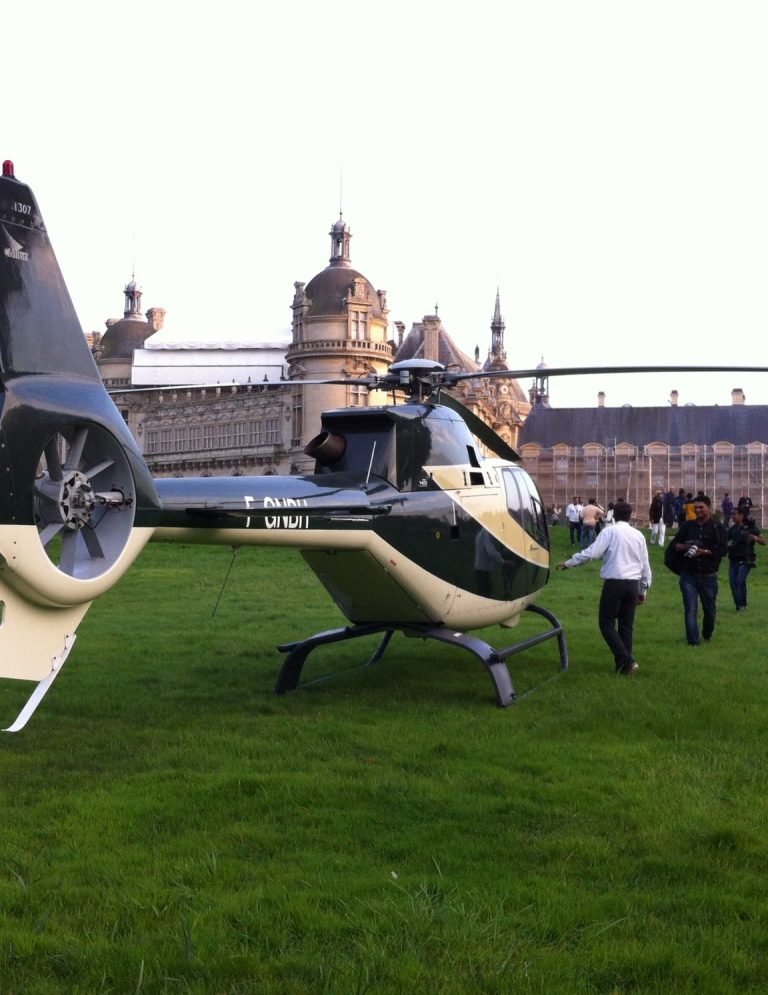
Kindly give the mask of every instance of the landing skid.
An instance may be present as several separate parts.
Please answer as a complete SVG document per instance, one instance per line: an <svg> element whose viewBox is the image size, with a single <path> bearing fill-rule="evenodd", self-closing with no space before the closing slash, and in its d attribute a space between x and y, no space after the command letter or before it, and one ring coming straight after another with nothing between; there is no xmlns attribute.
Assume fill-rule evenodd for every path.
<svg viewBox="0 0 768 995"><path fill-rule="evenodd" d="M76 638L73 634L65 636L65 644L62 653L53 659L53 666L48 676L38 683L14 722L9 726L0 730L1 732L14 733L23 729L41 702L54 681L60 672Z"/></svg>
<svg viewBox="0 0 768 995"><path fill-rule="evenodd" d="M394 632L399 630L408 637L432 639L465 649L474 654L486 667L494 685L498 707L506 707L515 701L516 693L505 661L511 656L552 638L558 639L561 672L567 670L569 665L567 642L562 626L554 614L536 605L529 605L526 610L544 617L550 624L550 629L508 647L496 649L481 639L468 633L457 632L441 626L420 625L362 624L327 630L300 641L278 645L278 650L288 654L279 673L274 692L279 695L297 688L305 661L312 650L320 646L378 633L384 634L377 649L365 665L371 665L381 658Z"/></svg>

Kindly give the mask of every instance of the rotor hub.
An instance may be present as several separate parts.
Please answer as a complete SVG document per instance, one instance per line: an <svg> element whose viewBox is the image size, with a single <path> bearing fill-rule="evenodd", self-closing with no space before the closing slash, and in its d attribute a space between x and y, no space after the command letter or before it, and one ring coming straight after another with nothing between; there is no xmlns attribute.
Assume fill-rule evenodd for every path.
<svg viewBox="0 0 768 995"><path fill-rule="evenodd" d="M96 497L92 486L88 478L81 471L74 471L67 474L60 487L58 503L62 520L68 529L80 529L89 523L91 516L96 505Z"/></svg>

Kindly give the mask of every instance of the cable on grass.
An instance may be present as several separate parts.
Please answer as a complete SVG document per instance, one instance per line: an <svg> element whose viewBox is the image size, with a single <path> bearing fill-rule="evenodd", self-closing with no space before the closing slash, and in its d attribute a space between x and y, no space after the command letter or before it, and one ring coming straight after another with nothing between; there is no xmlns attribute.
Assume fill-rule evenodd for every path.
<svg viewBox="0 0 768 995"><path fill-rule="evenodd" d="M238 551L238 547L232 546L232 556L217 599L212 612L211 618L214 618L218 609L220 603L234 563Z"/></svg>

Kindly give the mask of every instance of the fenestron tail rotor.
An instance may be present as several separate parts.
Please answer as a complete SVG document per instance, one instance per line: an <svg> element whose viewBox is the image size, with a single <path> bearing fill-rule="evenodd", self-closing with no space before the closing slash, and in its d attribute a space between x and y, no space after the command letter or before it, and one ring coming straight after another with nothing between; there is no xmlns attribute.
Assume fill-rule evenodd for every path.
<svg viewBox="0 0 768 995"><path fill-rule="evenodd" d="M99 577L113 566L126 546L133 526L136 494L133 478L123 449L108 431L94 424L76 424L66 427L49 438L40 457L34 489L34 512L40 541L50 559L62 573L77 579L91 579Z"/></svg>

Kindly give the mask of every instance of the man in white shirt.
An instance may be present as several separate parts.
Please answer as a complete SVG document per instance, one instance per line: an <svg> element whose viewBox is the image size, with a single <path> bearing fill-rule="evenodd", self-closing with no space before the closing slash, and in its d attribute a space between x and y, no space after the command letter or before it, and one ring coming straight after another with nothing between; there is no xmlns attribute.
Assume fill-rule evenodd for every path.
<svg viewBox="0 0 768 995"><path fill-rule="evenodd" d="M652 577L645 537L628 523L633 509L627 502L617 502L614 506L614 527L601 531L594 543L565 561L557 564L557 570L566 570L596 559L603 559L600 575L604 581L598 613L600 632L613 654L617 673L630 676L640 669L632 653L633 629L636 606L643 601L652 581Z"/></svg>
<svg viewBox="0 0 768 995"><path fill-rule="evenodd" d="M580 540L581 524L581 516L582 506L579 501L578 497L574 496L571 503L567 505L566 512L566 516L569 528L569 537L570 545L578 544Z"/></svg>

